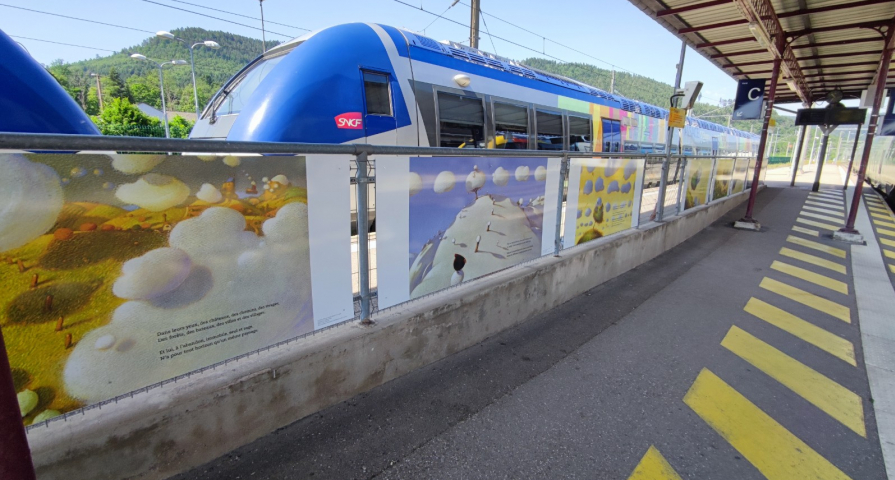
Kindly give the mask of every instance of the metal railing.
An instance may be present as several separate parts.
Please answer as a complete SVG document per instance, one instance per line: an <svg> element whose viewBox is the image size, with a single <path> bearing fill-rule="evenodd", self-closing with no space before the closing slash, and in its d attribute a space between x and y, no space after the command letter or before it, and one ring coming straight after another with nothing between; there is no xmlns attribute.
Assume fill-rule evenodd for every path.
<svg viewBox="0 0 895 480"><path fill-rule="evenodd" d="M177 154L204 154L222 152L227 154L298 155L318 154L352 156L351 184L356 200L355 210L357 261L352 273L357 280L355 300L357 304L355 320L369 321L377 301L374 285L376 272L371 259L371 239L375 240L375 232L370 231L371 218L375 219L375 203L368 190L376 185L375 156L454 157L512 157L561 158L559 181L553 253L557 256L563 249L562 233L566 207L566 196L569 188L579 188L568 184L571 159L579 158L644 159L644 173L639 180L641 195L640 212L632 212L642 220L649 220L656 201L664 198L668 216L678 213L683 207L682 192L687 190L682 184L688 160L695 159L719 159L736 157L673 155L669 164L665 154L645 154L528 150L496 150L350 144L346 145L289 143L242 142L152 138L0 133L0 151L51 152L170 152ZM662 170L668 172L667 182L659 181ZM191 372L160 383L164 384L188 376ZM206 370L234 360L230 359L202 369ZM658 192L660 182L668 188L668 192ZM651 204L645 198L655 195L656 200ZM144 387L143 392L158 385ZM257 351L267 350L273 346L267 346ZM250 352L237 358L250 355L256 352Z"/></svg>

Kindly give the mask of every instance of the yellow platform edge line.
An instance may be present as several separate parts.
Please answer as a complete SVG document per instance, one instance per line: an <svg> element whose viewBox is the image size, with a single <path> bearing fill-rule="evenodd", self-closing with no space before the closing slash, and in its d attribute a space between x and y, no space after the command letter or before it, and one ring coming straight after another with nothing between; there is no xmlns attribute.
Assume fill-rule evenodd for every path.
<svg viewBox="0 0 895 480"><path fill-rule="evenodd" d="M830 204L826 202L818 202L809 200L805 202L803 206L813 206L826 208L840 211L844 211L844 208L840 206Z"/></svg>
<svg viewBox="0 0 895 480"><path fill-rule="evenodd" d="M708 369L703 369L683 399L684 403L737 450L765 477L772 480L790 480L800 478L810 478L816 480L850 480L847 475L776 421Z"/></svg>
<svg viewBox="0 0 895 480"><path fill-rule="evenodd" d="M881 239L878 239L883 245L891 247L895 247L895 241L883 238L879 238Z"/></svg>
<svg viewBox="0 0 895 480"><path fill-rule="evenodd" d="M809 211L822 213L830 215L837 215L841 217L843 214L841 210L829 209L828 208L816 207L807 205L802 206L803 212L807 210Z"/></svg>
<svg viewBox="0 0 895 480"><path fill-rule="evenodd" d="M730 329L720 344L744 360L773 378L859 435L866 438L866 430L862 400L858 395L832 380L767 343L734 325Z"/></svg>
<svg viewBox="0 0 895 480"><path fill-rule="evenodd" d="M681 480L681 478L661 454L656 447L651 445L627 480Z"/></svg>
<svg viewBox="0 0 895 480"><path fill-rule="evenodd" d="M818 231L805 228L795 225L792 228L793 231L817 237L817 235L818 237L820 232Z"/></svg>
<svg viewBox="0 0 895 480"><path fill-rule="evenodd" d="M807 282L815 284L843 294L848 296L848 285L844 282L832 279L823 275L818 274L809 270L775 260L770 267L772 269L803 280Z"/></svg>
<svg viewBox="0 0 895 480"><path fill-rule="evenodd" d="M799 217L796 222L811 226L833 231L838 231L841 227L839 226L821 222L819 222Z"/></svg>
<svg viewBox="0 0 895 480"><path fill-rule="evenodd" d="M832 255L841 258L846 258L846 252L845 250L833 247L817 242L790 235L789 235L786 240L791 243Z"/></svg>
<svg viewBox="0 0 895 480"><path fill-rule="evenodd" d="M895 265L889 264L888 266L890 271L894 274L895 274Z"/></svg>
<svg viewBox="0 0 895 480"><path fill-rule="evenodd" d="M778 254L834 271L835 272L843 274L847 274L846 266L841 264L812 255L783 247Z"/></svg>
<svg viewBox="0 0 895 480"><path fill-rule="evenodd" d="M773 279L766 277L762 279L759 286L764 289L819 311L830 315L847 323L851 323L850 309L845 306Z"/></svg>
<svg viewBox="0 0 895 480"><path fill-rule="evenodd" d="M852 366L856 366L854 347L851 342L768 303L753 297L746 304L744 311L780 329L787 332L812 345L844 361Z"/></svg>
<svg viewBox="0 0 895 480"><path fill-rule="evenodd" d="M877 228L877 233L883 235L894 237L895 237L895 230L890 230L878 227Z"/></svg>
<svg viewBox="0 0 895 480"><path fill-rule="evenodd" d="M831 222L842 222L844 218L838 218L809 211L803 209L799 215L818 219Z"/></svg>
<svg viewBox="0 0 895 480"><path fill-rule="evenodd" d="M895 252L889 250L883 249L883 252L886 257L891 259L895 259Z"/></svg>

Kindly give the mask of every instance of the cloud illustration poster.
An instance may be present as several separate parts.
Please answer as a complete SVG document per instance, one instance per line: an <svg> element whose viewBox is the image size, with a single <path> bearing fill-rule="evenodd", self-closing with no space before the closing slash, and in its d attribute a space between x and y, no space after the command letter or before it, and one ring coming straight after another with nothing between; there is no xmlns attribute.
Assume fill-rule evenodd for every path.
<svg viewBox="0 0 895 480"><path fill-rule="evenodd" d="M564 245L569 247L631 228L637 226L639 219L641 191L644 163L642 159L586 159L576 158L571 160L569 180L569 187L565 220Z"/></svg>
<svg viewBox="0 0 895 480"><path fill-rule="evenodd" d="M714 161L708 158L699 158L697 159L688 159L685 176L686 182L686 192L684 209L689 209L697 206L704 205L708 202L709 185L712 185L712 173Z"/></svg>
<svg viewBox="0 0 895 480"><path fill-rule="evenodd" d="M314 330L324 322L351 317L350 268L344 283L317 283L311 272L311 255L340 256L339 247L311 242L310 229L316 218L336 218L340 201L309 190L308 172L339 167L310 165L301 157L173 156L161 155L34 155L0 154L7 175L0 179L0 249L2 325L25 423L38 421L150 385ZM341 287L347 292L343 299L336 293ZM342 177L347 190L347 165ZM317 301L329 294L331 302Z"/></svg>
<svg viewBox="0 0 895 480"><path fill-rule="evenodd" d="M380 307L394 305L537 258L554 248L559 159L535 158L465 157L405 158L379 159L377 165L377 215L379 295Z"/></svg>

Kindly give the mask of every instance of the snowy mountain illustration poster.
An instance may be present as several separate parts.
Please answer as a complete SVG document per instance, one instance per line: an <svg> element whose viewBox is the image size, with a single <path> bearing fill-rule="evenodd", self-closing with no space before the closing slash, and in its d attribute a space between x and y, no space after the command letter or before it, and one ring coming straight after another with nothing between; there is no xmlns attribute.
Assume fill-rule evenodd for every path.
<svg viewBox="0 0 895 480"><path fill-rule="evenodd" d="M0 155L5 174L0 180L0 307L4 313L0 318L26 423L38 421L156 383L314 330L321 319L351 318L350 264L348 236L347 165L341 170L344 202L326 197L337 190L331 186L315 186L312 192L308 182L309 171L323 169L312 176L334 178L331 164L307 166L304 157L264 157L153 155ZM311 254L327 256L331 263L345 256L345 284L317 283L311 274ZM322 216L343 227L344 246L310 241L311 221ZM327 294L329 301L314 301Z"/></svg>
<svg viewBox="0 0 895 480"><path fill-rule="evenodd" d="M430 158L379 159L377 165L377 199L379 299L381 308L412 299L540 257L554 249L559 160L543 158L438 157ZM398 270L398 264L403 262L403 273Z"/></svg>
<svg viewBox="0 0 895 480"><path fill-rule="evenodd" d="M594 159L576 158L571 160L565 224L564 246L569 247L631 228L637 226L639 219L641 191L644 166L644 159Z"/></svg>

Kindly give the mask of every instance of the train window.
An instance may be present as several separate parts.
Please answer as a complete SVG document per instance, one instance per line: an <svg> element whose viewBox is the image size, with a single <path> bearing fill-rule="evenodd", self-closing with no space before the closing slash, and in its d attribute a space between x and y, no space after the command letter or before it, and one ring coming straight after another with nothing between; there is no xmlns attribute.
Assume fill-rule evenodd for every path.
<svg viewBox="0 0 895 480"><path fill-rule="evenodd" d="M385 74L375 73L364 71L363 75L367 115L374 115L392 116L392 108L389 87L389 77Z"/></svg>
<svg viewBox="0 0 895 480"><path fill-rule="evenodd" d="M494 111L495 135L493 147L499 149L527 149L528 145L528 111L526 107L494 102Z"/></svg>
<svg viewBox="0 0 895 480"><path fill-rule="evenodd" d="M537 150L563 150L563 142L564 138L563 131L563 120L562 115L540 111L536 111L537 131Z"/></svg>
<svg viewBox="0 0 895 480"><path fill-rule="evenodd" d="M264 59L259 62L237 80L235 85L226 87L225 97L220 105L216 110L218 115L238 114L264 79L286 55L280 55L275 57Z"/></svg>
<svg viewBox="0 0 895 480"><path fill-rule="evenodd" d="M603 133L602 137L603 145L603 152L621 152L621 144L620 121L616 120L602 119Z"/></svg>
<svg viewBox="0 0 895 480"><path fill-rule="evenodd" d="M569 126L569 150L574 151L592 151L591 118L575 116L570 115L568 118Z"/></svg>
<svg viewBox="0 0 895 480"><path fill-rule="evenodd" d="M469 148L484 148L484 108L481 99L442 92L439 92L437 96L438 117L440 142L440 147Z"/></svg>

